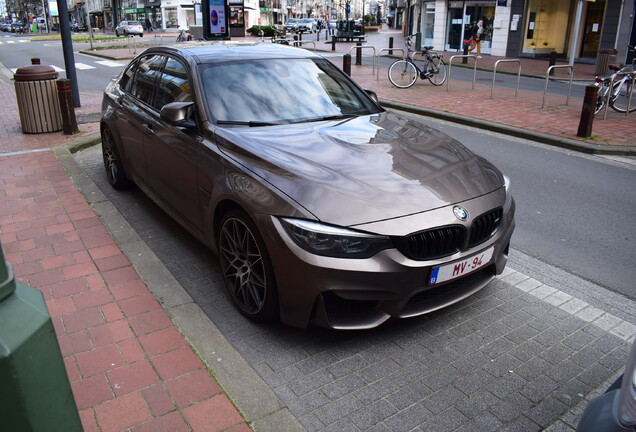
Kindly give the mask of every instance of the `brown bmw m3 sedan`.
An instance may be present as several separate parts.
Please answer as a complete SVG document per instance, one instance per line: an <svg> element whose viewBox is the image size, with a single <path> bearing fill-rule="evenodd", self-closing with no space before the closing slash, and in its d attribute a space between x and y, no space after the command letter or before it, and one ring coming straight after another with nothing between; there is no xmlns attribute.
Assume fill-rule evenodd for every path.
<svg viewBox="0 0 636 432"><path fill-rule="evenodd" d="M505 266L514 224L515 205L507 178L494 166L442 132L379 106L373 92L363 90L327 59L302 49L262 43L196 43L151 48L139 55L106 87L102 109L101 129L104 163L111 186L122 189L133 183L217 255L229 294L240 312L254 320L279 319L290 326L305 327L311 324L336 329L363 329L376 327L391 317L402 318L421 315L458 302L487 285Z"/></svg>

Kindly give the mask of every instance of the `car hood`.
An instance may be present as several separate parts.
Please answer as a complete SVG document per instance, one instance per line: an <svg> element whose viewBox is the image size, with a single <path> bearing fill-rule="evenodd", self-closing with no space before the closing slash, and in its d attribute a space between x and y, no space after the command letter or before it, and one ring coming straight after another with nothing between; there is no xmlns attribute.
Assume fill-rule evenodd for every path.
<svg viewBox="0 0 636 432"><path fill-rule="evenodd" d="M414 214L457 203L489 193L503 186L503 176L493 165L472 153L457 141L434 129L390 112L336 121L327 121L265 127L218 129L216 135L221 150L232 155L244 165L294 200L321 221L344 226L350 226Z"/></svg>

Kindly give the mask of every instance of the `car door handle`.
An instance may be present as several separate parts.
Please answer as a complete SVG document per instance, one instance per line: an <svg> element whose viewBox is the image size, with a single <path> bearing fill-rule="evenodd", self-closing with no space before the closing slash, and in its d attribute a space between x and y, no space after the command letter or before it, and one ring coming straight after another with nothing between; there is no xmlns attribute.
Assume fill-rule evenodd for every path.
<svg viewBox="0 0 636 432"><path fill-rule="evenodd" d="M149 135L154 135L155 133L153 128L152 125L148 124L143 124L143 126L146 130Z"/></svg>

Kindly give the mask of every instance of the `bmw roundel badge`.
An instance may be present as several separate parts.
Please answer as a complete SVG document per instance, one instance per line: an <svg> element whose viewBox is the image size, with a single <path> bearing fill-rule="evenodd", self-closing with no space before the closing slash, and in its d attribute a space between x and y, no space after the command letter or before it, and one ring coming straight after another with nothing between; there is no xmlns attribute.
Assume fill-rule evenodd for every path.
<svg viewBox="0 0 636 432"><path fill-rule="evenodd" d="M460 220L464 221L468 219L469 215L468 211L462 207L460 206L454 206L453 211L454 215Z"/></svg>

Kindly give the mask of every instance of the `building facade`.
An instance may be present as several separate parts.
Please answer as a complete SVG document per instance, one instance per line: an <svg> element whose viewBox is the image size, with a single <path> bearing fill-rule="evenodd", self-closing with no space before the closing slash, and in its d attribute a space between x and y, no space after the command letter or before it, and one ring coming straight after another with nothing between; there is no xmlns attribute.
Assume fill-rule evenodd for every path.
<svg viewBox="0 0 636 432"><path fill-rule="evenodd" d="M544 57L555 51L561 57L581 62L594 62L602 49L614 48L618 50L618 59L624 62L628 56L627 43L633 42L634 0L402 0L395 0L395 21L405 34L421 33L423 45L431 45L438 49L463 51L463 41L470 38L472 27L480 18L484 21L486 36L482 44L482 53L510 57ZM406 2L400 9L400 1Z"/></svg>

